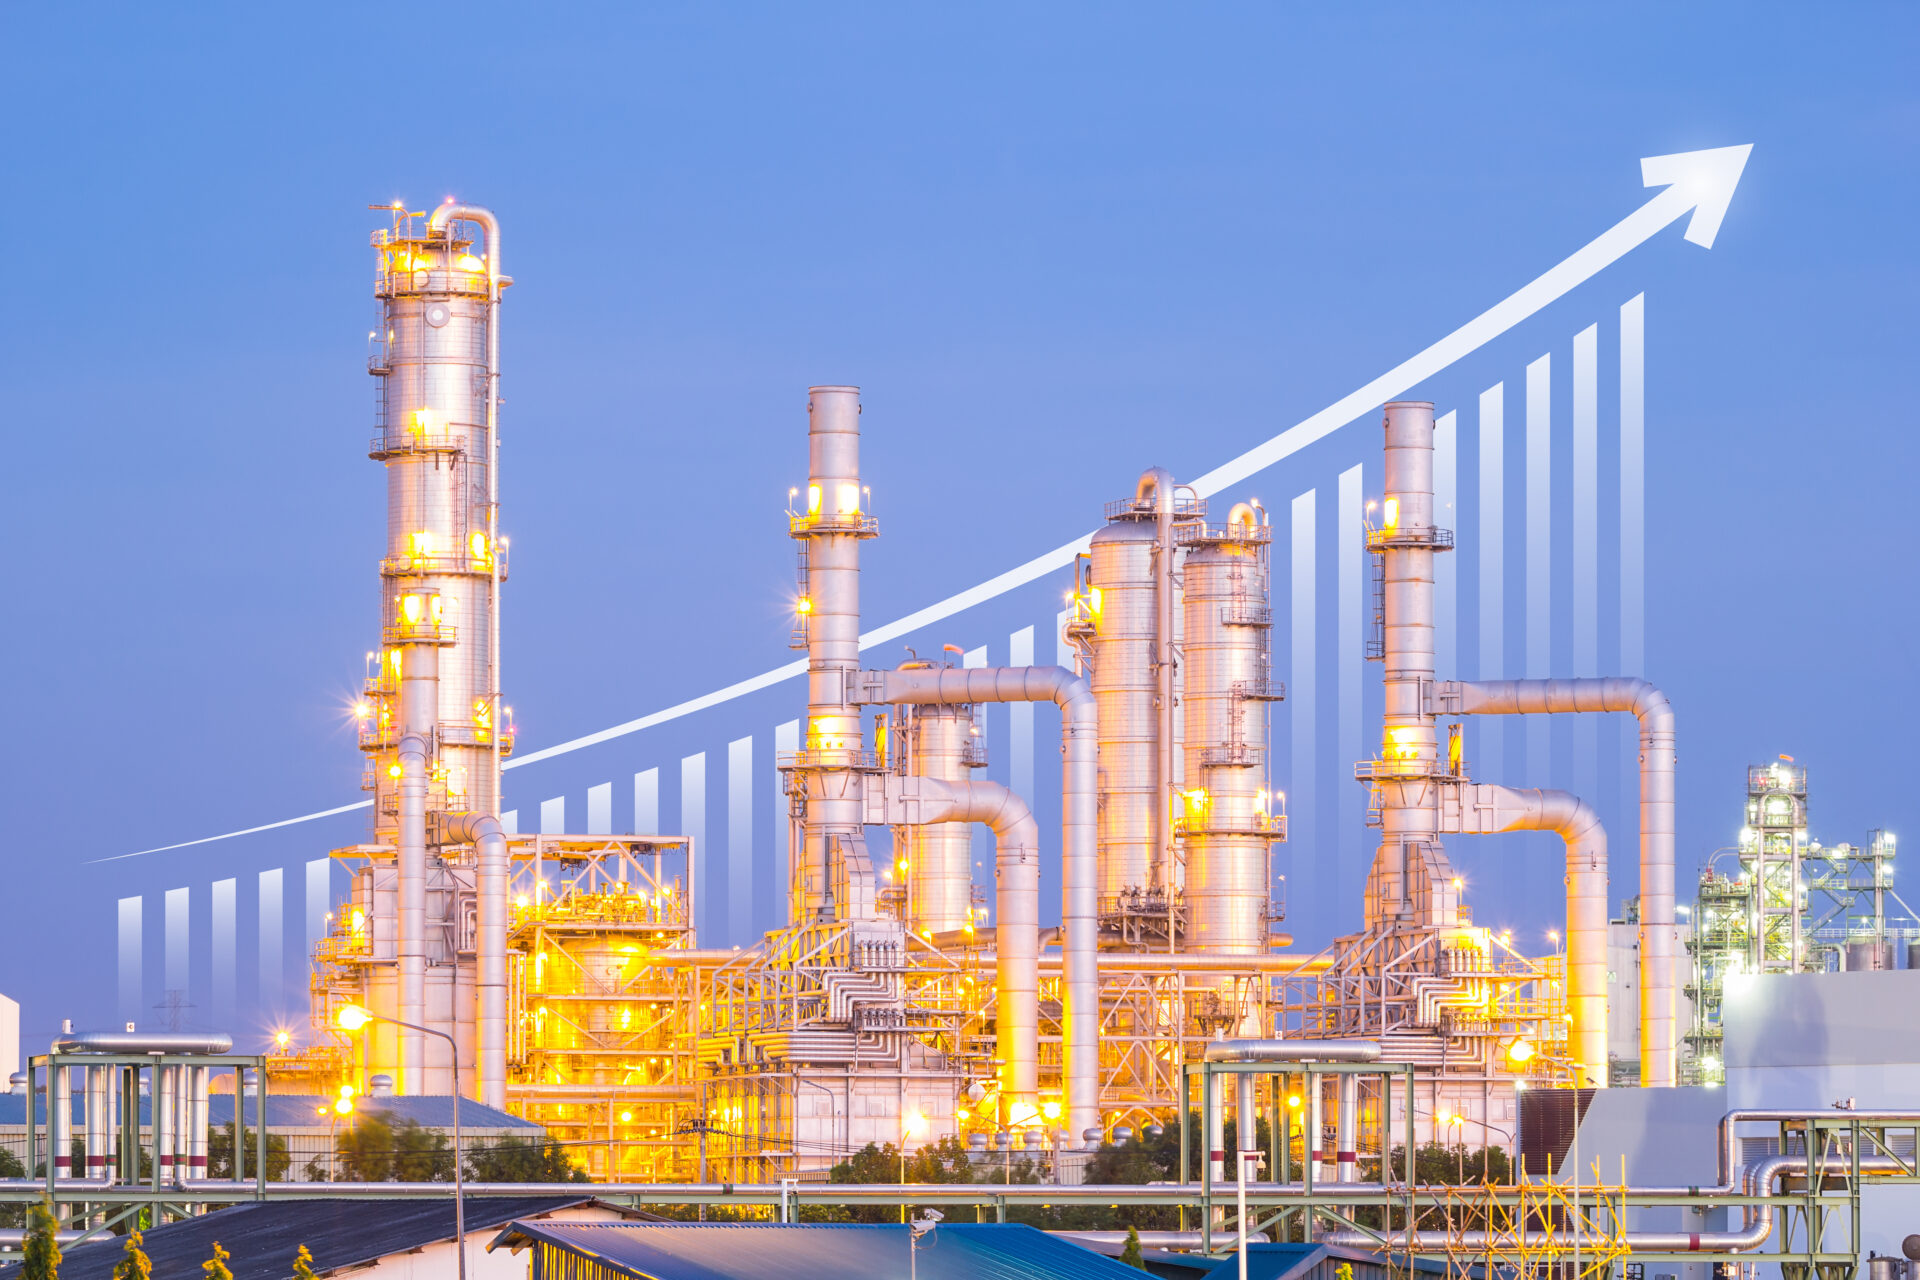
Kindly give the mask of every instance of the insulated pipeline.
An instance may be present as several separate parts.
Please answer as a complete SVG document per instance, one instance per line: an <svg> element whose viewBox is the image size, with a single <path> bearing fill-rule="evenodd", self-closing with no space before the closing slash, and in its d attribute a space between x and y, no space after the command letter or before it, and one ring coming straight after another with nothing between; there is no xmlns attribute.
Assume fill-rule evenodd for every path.
<svg viewBox="0 0 1920 1280"><path fill-rule="evenodd" d="M1677 1083L1675 900L1675 784L1676 742L1673 710L1667 697L1651 683L1631 677L1448 683L1439 688L1439 708L1453 714L1536 714L1629 712L1639 723L1640 926L1640 1013L1641 1083L1646 1086L1671 1086Z"/></svg>
<svg viewBox="0 0 1920 1280"><path fill-rule="evenodd" d="M1024 1120L1011 1114L1015 1108L1036 1109L1038 1100L1038 942L1039 858L1037 825L1025 801L1002 785L988 781L950 782L923 777L914 780L920 801L919 823L978 822L992 829L996 840L996 1011L997 1037L1004 1067L1002 1121L1011 1125Z"/></svg>
<svg viewBox="0 0 1920 1280"><path fill-rule="evenodd" d="M1482 784L1461 788L1458 821L1448 824L1464 834L1537 830L1558 833L1564 842L1566 875L1567 995L1571 1025L1569 1038L1579 1086L1600 1088L1607 1085L1607 979L1608 854L1606 833L1596 813L1582 799L1564 791L1527 790Z"/></svg>
<svg viewBox="0 0 1920 1280"><path fill-rule="evenodd" d="M1067 1124L1076 1133L1098 1124L1098 1080L1096 934L1097 706L1087 682L1063 667L860 671L858 701L869 704L926 703L963 704L1052 701L1061 708L1063 748L1063 851L1064 1023Z"/></svg>
<svg viewBox="0 0 1920 1280"><path fill-rule="evenodd" d="M504 1109L506 1101L507 974L506 969L509 865L505 832L497 818L490 814L448 814L444 830L448 840L474 844L476 856L476 893L478 913L476 1000L477 1007L479 1100L487 1106Z"/></svg>
<svg viewBox="0 0 1920 1280"><path fill-rule="evenodd" d="M398 875L400 1022L422 1025L425 1019L426 842L425 821L428 784L426 738L410 732L399 743L397 753L400 769ZM424 1035L404 1025L399 1030L404 1093L417 1095L425 1090ZM406 653L406 664L410 668L418 655L436 653L431 646L412 646Z"/></svg>

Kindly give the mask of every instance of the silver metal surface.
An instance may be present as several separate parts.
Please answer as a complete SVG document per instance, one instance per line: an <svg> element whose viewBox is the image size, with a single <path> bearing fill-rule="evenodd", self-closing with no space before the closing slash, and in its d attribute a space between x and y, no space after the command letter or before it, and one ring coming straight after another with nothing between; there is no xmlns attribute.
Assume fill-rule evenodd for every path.
<svg viewBox="0 0 1920 1280"><path fill-rule="evenodd" d="M1089 682L1098 704L1098 763L1101 779L1098 838L1098 894L1102 903L1116 902L1128 891L1150 887L1157 858L1159 813L1157 616L1155 576L1156 538L1152 523L1129 519L1112 521L1093 535L1090 547L1092 584L1099 593L1099 607L1094 611Z"/></svg>
<svg viewBox="0 0 1920 1280"><path fill-rule="evenodd" d="M1464 834L1484 834L1524 830L1551 831L1561 836L1565 850L1566 916L1566 993L1570 1022L1568 1038L1578 1086L1600 1088L1608 1085L1607 1040L1608 853L1606 833L1597 815L1582 799L1563 791L1518 789L1475 783L1450 792L1445 798L1442 830Z"/></svg>
<svg viewBox="0 0 1920 1280"><path fill-rule="evenodd" d="M859 467L860 404L857 387L819 386L809 389L809 469L803 509L790 523L790 531L805 547L808 706L801 747L806 766L796 777L805 797L792 884L795 924L815 920L867 920L877 918L875 877L866 849L860 776L856 769L869 758L858 708L849 696L859 665L859 542L877 531L867 515Z"/></svg>
<svg viewBox="0 0 1920 1280"><path fill-rule="evenodd" d="M153 1054L179 1055L190 1054L220 1055L231 1051L233 1041L230 1035L222 1033L127 1031L92 1031L61 1034L51 1042L52 1053Z"/></svg>
<svg viewBox="0 0 1920 1280"><path fill-rule="evenodd" d="M902 847L909 927L918 933L965 930L973 925L971 831L952 822L903 827ZM979 757L977 732L970 706L904 704L895 710L895 720L906 748L907 770L915 776L956 784L966 783L972 775L971 760ZM941 665L915 661L903 665L906 670Z"/></svg>
<svg viewBox="0 0 1920 1280"><path fill-rule="evenodd" d="M1068 1127L1081 1131L1098 1123L1098 1075L1095 869L1098 800L1097 705L1087 681L1061 666L1016 668L935 669L858 672L856 701L867 704L965 704L1051 701L1060 707L1063 761L1062 816L1064 1067Z"/></svg>
<svg viewBox="0 0 1920 1280"><path fill-rule="evenodd" d="M1677 956L1675 946L1675 785L1676 743L1673 709L1665 695L1650 683L1633 677L1445 683L1438 690L1439 707L1448 714L1536 714L1628 712L1639 721L1640 923L1639 927L1641 1084L1660 1088L1677 1084Z"/></svg>
<svg viewBox="0 0 1920 1280"><path fill-rule="evenodd" d="M494 814L447 814L442 830L448 841L473 844L476 856L477 954L476 998L477 1018L478 1100L488 1106L502 1109L506 1106L507 1044L507 937L510 920L508 855L505 832Z"/></svg>
<svg viewBox="0 0 1920 1280"><path fill-rule="evenodd" d="M1212 1042L1207 1046L1204 1057L1208 1062L1238 1063L1367 1062L1377 1061L1382 1054L1379 1042L1366 1040L1262 1039L1228 1039Z"/></svg>
<svg viewBox="0 0 1920 1280"><path fill-rule="evenodd" d="M1280 807L1270 792L1266 768L1271 622L1268 588L1268 535L1253 507L1239 503L1223 528L1188 533L1181 586L1183 618L1184 791L1174 826L1185 853L1186 948L1205 954L1256 954L1266 951L1270 887L1270 843L1282 828L1272 815Z"/></svg>

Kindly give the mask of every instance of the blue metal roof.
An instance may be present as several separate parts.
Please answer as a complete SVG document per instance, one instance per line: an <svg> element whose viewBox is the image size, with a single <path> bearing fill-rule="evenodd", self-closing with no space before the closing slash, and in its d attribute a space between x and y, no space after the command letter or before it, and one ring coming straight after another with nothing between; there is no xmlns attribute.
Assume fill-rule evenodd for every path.
<svg viewBox="0 0 1920 1280"><path fill-rule="evenodd" d="M805 1224L583 1223L514 1222L489 1246L540 1241L594 1260L602 1266L642 1280L892 1280L912 1272L924 1280L1139 1280L1142 1272L1026 1225L940 1225L924 1234L909 1261L910 1228L901 1225Z"/></svg>
<svg viewBox="0 0 1920 1280"><path fill-rule="evenodd" d="M156 1277L197 1277L201 1263L212 1256L211 1243L218 1241L233 1254L228 1264L236 1280L286 1280L299 1244L308 1245L316 1272L325 1275L454 1238L454 1211L451 1196L433 1200L353 1199L293 1200L240 1204L150 1229L142 1237ZM499 1198L468 1196L464 1207L470 1244L492 1229L513 1220L594 1202L589 1195ZM110 1236L64 1249L60 1270L63 1280L111 1280L112 1269L123 1257L124 1239ZM0 1280L18 1280L22 1265L0 1268Z"/></svg>

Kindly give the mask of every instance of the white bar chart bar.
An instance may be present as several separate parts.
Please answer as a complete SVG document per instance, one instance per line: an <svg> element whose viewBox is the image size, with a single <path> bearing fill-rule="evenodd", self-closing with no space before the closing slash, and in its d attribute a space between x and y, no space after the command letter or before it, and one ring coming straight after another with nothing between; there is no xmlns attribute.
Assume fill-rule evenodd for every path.
<svg viewBox="0 0 1920 1280"><path fill-rule="evenodd" d="M1598 635L1598 327L1591 325L1574 337L1572 380L1572 662L1574 677L1599 676ZM1571 716L1568 725L1572 747L1573 789L1577 795L1598 799L1597 774L1598 724L1594 716Z"/></svg>
<svg viewBox="0 0 1920 1280"><path fill-rule="evenodd" d="M170 1007L175 1001L184 1002L190 999L190 888L167 889L164 899L164 996Z"/></svg>
<svg viewBox="0 0 1920 1280"><path fill-rule="evenodd" d="M275 868L258 873L256 933L258 976L258 1003L262 1012L280 1009L285 978L284 903L284 868Z"/></svg>
<svg viewBox="0 0 1920 1280"><path fill-rule="evenodd" d="M1339 475L1336 534L1337 582L1337 684L1336 779L1344 779L1346 771L1360 758L1362 735L1362 630L1367 597L1364 589L1365 557L1363 539L1363 466L1355 465ZM1337 782L1338 800L1330 812L1337 826L1340 872L1337 881L1343 900L1359 890L1366 872L1359 856L1364 832L1361 788Z"/></svg>
<svg viewBox="0 0 1920 1280"><path fill-rule="evenodd" d="M680 772L680 833L693 841L694 887L698 899L696 931L715 941L726 917L722 889L710 873L715 865L708 855L707 840L706 754L702 752L682 758Z"/></svg>
<svg viewBox="0 0 1920 1280"><path fill-rule="evenodd" d="M1031 804L1034 799L1035 707L1032 703L1017 702L1009 705L1008 753L1010 790ZM1015 667L1030 666L1034 663L1035 627L1028 626L1010 634L1008 664Z"/></svg>
<svg viewBox="0 0 1920 1280"><path fill-rule="evenodd" d="M1552 543L1552 443L1551 410L1552 359L1549 353L1528 364L1526 372L1526 548L1525 677L1544 678L1551 676ZM1547 717L1526 716L1527 760L1525 774L1518 784L1533 787L1552 787L1549 723Z"/></svg>
<svg viewBox="0 0 1920 1280"><path fill-rule="evenodd" d="M1318 910L1317 855L1314 845L1317 792L1316 675L1316 490L1310 490L1293 498L1291 505L1290 652L1287 688L1290 728L1290 775L1288 785L1288 824L1291 873L1288 909Z"/></svg>
<svg viewBox="0 0 1920 1280"><path fill-rule="evenodd" d="M1620 308L1620 672L1625 676L1645 675L1645 506L1644 294L1637 295Z"/></svg>
<svg viewBox="0 0 1920 1280"><path fill-rule="evenodd" d="M590 787L587 794L586 823L584 830L587 834L613 834L612 797L612 782L606 782Z"/></svg>
<svg viewBox="0 0 1920 1280"><path fill-rule="evenodd" d="M728 824L727 839L728 887L727 931L729 938L744 945L751 939L754 913L753 891L756 879L753 866L753 809L754 805L753 738L749 736L730 741L728 748Z"/></svg>
<svg viewBox="0 0 1920 1280"><path fill-rule="evenodd" d="M210 891L211 924L210 985L212 1024L218 1030L230 1030L233 1026L237 1002L236 980L237 958L237 880L230 878L213 882Z"/></svg>
<svg viewBox="0 0 1920 1280"><path fill-rule="evenodd" d="M316 945L328 932L327 916L331 910L331 861L328 857L306 861L305 910L305 952L301 960L301 968L303 973Z"/></svg>
<svg viewBox="0 0 1920 1280"><path fill-rule="evenodd" d="M544 799L540 806L540 834L565 834L567 829L565 796Z"/></svg>
<svg viewBox="0 0 1920 1280"><path fill-rule="evenodd" d="M638 835L661 835L659 811L659 771L656 767L634 773L633 779L634 817L632 833Z"/></svg>
<svg viewBox="0 0 1920 1280"><path fill-rule="evenodd" d="M1505 679L1505 540L1504 383L1498 383L1482 392L1479 399L1479 451L1478 676L1484 680ZM1478 745L1479 763L1473 772L1481 779L1506 783L1504 754L1505 722L1502 717L1485 717L1472 726Z"/></svg>
<svg viewBox="0 0 1920 1280"><path fill-rule="evenodd" d="M117 930L118 965L117 984L117 1006L120 1019L124 1022L138 1022L144 1019L143 964L143 896L131 896L118 899Z"/></svg>
<svg viewBox="0 0 1920 1280"><path fill-rule="evenodd" d="M1457 574L1454 553L1434 555L1436 669L1440 680L1458 679L1457 652ZM1457 529L1457 414L1450 411L1436 419L1434 439L1434 470L1436 521L1441 528Z"/></svg>
<svg viewBox="0 0 1920 1280"><path fill-rule="evenodd" d="M783 776L776 769L773 774L775 855L773 873L775 890L772 904L764 919L767 927L785 924L788 911L788 897L791 886L791 827L788 798L785 792ZM799 719L779 723L774 729L774 749L776 758L799 750Z"/></svg>
<svg viewBox="0 0 1920 1280"><path fill-rule="evenodd" d="M504 833L511 835L519 833L518 809L504 810L499 817Z"/></svg>

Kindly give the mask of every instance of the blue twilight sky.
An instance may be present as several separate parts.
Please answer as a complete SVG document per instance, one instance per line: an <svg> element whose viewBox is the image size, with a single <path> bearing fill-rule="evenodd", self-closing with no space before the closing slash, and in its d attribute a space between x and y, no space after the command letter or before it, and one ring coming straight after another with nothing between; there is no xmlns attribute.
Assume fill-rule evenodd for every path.
<svg viewBox="0 0 1920 1280"><path fill-rule="evenodd" d="M1907 745L1920 621L1909 549L1919 448L1907 412L1916 345L1920 13L1912 6L740 5L410 9L384 5L7 8L0 19L8 258L0 368L8 457L6 847L0 990L23 1000L25 1040L114 1016L113 899L145 892L149 967L158 966L159 890L233 876L299 863L358 838L358 817L103 865L93 860L355 801L361 765L344 712L375 629L384 488L363 447L370 428L368 203L462 196L506 219L504 526L515 542L504 661L528 749L619 722L784 662L793 553L777 514L803 470L804 387L825 381L864 386L868 471L886 533L867 557L867 618L884 622L1083 533L1148 464L1193 476L1309 415L1540 274L1643 203L1640 157L1745 142L1756 148L1716 245L1704 251L1670 229L1431 391L1445 408L1504 378L1515 420L1524 363L1648 295L1648 671L1681 708L1681 878L1736 828L1742 765L1790 751L1812 770L1816 833L1855 841L1875 825L1920 834ZM1275 506L1360 461L1377 488L1377 431L1367 422L1254 490ZM1513 880L1484 860L1482 918L1542 929L1557 912L1557 873ZM508 791L522 807L648 763L644 742L599 771ZM1334 841L1329 816L1308 856L1364 871L1365 832ZM730 726L701 739L662 737L653 764L705 748L719 773ZM1293 925L1317 940L1358 920L1350 901ZM1632 828L1615 826L1616 900L1632 890ZM1039 604L956 639L980 644L1040 615Z"/></svg>

